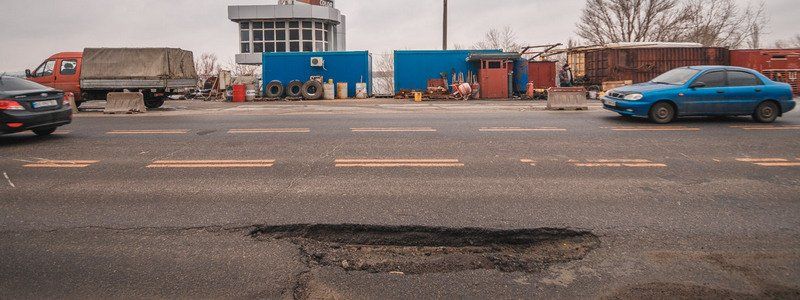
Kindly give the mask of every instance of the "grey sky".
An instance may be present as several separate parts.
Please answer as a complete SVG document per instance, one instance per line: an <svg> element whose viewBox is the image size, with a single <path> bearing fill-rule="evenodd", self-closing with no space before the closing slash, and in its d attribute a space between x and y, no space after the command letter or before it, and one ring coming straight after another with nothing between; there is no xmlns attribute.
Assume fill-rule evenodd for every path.
<svg viewBox="0 0 800 300"><path fill-rule="evenodd" d="M237 27L227 19L227 6L233 4L275 4L276 0L34 0L0 0L0 71L17 71L35 67L49 55L62 51L80 51L85 47L155 47L162 46L179 47L199 53L208 52L216 53L222 60L232 59L237 50ZM584 0L491 0L451 0L450 43L468 46L479 40L488 27L512 26L521 41L531 44L564 42L574 34L574 25L578 20ZM348 16L348 50L368 50L379 53L395 49L436 49L441 46L441 0L337 0L337 7ZM797 17L800 13L796 0L767 0L768 15L771 21L766 41L770 44L778 39L785 39L799 33Z"/></svg>

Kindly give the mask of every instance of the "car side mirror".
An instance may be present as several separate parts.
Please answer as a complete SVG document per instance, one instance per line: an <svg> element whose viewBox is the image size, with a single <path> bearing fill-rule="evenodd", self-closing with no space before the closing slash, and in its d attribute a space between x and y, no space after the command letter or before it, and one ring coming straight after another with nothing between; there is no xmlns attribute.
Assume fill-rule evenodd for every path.
<svg viewBox="0 0 800 300"><path fill-rule="evenodd" d="M33 77L31 73L31 70L30 69L26 69L25 71L26 77Z"/></svg>
<svg viewBox="0 0 800 300"><path fill-rule="evenodd" d="M692 89L706 87L706 84L703 82L696 82L692 84L690 86Z"/></svg>

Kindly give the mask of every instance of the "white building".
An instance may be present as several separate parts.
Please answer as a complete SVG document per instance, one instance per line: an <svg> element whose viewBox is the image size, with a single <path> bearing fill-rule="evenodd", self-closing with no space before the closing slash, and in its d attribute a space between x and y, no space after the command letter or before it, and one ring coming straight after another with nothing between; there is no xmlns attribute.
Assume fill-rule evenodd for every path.
<svg viewBox="0 0 800 300"><path fill-rule="evenodd" d="M340 11L336 9L332 0L280 0L277 5L237 5L228 7L228 19L239 24L239 52L236 56L236 62L241 64L261 65L263 52L296 52L319 51L346 51L346 18Z"/></svg>

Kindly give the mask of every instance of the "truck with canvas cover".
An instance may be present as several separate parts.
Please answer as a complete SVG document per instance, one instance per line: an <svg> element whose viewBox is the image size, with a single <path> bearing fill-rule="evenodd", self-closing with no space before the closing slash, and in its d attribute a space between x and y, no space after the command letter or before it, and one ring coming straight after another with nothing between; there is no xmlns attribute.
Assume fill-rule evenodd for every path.
<svg viewBox="0 0 800 300"><path fill-rule="evenodd" d="M76 96L76 104L91 100L103 100L109 92L140 92L144 95L147 108L156 108L162 105L168 96L175 94L186 94L196 87L197 77L192 52L174 48L87 48L82 52L64 52L53 55L33 71L27 70L26 75L29 80L67 92L73 92Z"/></svg>

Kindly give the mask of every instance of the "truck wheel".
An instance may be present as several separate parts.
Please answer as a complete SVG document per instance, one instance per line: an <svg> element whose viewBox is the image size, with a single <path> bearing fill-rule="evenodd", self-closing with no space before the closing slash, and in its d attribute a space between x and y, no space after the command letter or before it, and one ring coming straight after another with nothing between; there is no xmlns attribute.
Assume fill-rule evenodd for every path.
<svg viewBox="0 0 800 300"><path fill-rule="evenodd" d="M44 128L36 129L32 130L34 134L35 134L38 136L46 136L51 134L55 132L57 128L55 127L52 127L48 128Z"/></svg>
<svg viewBox="0 0 800 300"><path fill-rule="evenodd" d="M310 80L303 85L302 90L303 97L308 100L317 100L322 98L323 94L323 87L322 83L316 80Z"/></svg>
<svg viewBox="0 0 800 300"><path fill-rule="evenodd" d="M287 97L295 98L299 98L302 97L303 85L302 81L297 80L293 80L287 85L286 92Z"/></svg>
<svg viewBox="0 0 800 300"><path fill-rule="evenodd" d="M160 108L165 102L165 100L163 99L155 99L151 100L146 100L145 102L145 106L149 109L153 109Z"/></svg>
<svg viewBox="0 0 800 300"><path fill-rule="evenodd" d="M274 80L269 83L266 87L266 92L265 96L268 98L272 98L273 99L282 97L284 93L284 88L281 82L277 80Z"/></svg>

